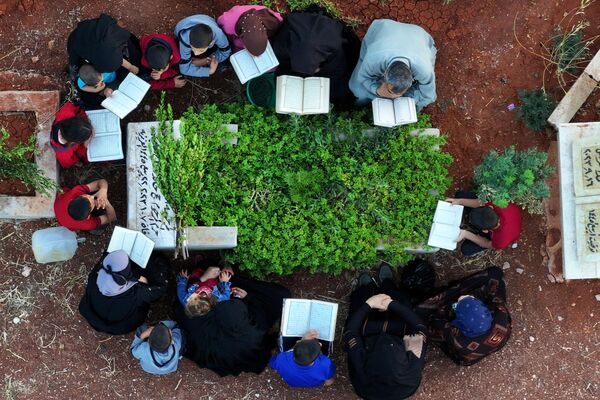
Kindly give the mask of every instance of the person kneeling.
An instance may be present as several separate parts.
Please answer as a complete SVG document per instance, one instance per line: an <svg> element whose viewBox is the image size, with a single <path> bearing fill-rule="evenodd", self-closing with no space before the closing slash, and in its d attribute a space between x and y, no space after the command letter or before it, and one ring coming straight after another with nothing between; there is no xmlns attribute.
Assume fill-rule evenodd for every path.
<svg viewBox="0 0 600 400"><path fill-rule="evenodd" d="M293 349L273 356L269 362L269 366L277 371L284 381L291 387L318 387L322 385L327 386L332 384L336 368L333 362L321 352L321 345L317 338L319 334L317 330L310 330L304 334L301 340L294 345Z"/></svg>
<svg viewBox="0 0 600 400"><path fill-rule="evenodd" d="M143 370L148 373L158 375L168 374L177 370L179 360L183 352L184 337L174 321L166 320L152 327L148 327L144 324L138 328L132 344L130 350L133 356L140 361L140 365Z"/></svg>

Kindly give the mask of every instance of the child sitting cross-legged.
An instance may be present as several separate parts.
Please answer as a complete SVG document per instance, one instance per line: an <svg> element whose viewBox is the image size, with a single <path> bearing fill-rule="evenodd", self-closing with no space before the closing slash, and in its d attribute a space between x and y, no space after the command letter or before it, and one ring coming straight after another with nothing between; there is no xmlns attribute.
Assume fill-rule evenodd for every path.
<svg viewBox="0 0 600 400"><path fill-rule="evenodd" d="M233 275L231 268L225 268L221 269L215 266L211 266L206 269L198 268L188 275L187 271L181 271L177 279L177 292L178 298L183 306L187 316L191 318L207 314L214 306L218 302L231 299L231 285L230 280Z"/></svg>
<svg viewBox="0 0 600 400"><path fill-rule="evenodd" d="M336 369L335 364L326 356L322 354L320 342L318 340L319 332L315 330L309 330L303 336L294 346L292 350L286 351L273 356L269 362L269 366L277 371L278 373L289 386L294 387L318 387L322 385L327 386L333 384L333 379Z"/></svg>

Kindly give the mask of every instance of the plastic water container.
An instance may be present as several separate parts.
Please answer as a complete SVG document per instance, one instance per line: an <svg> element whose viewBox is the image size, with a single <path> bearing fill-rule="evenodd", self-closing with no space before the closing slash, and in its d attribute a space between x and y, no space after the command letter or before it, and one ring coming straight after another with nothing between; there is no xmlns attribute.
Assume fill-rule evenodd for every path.
<svg viewBox="0 0 600 400"><path fill-rule="evenodd" d="M32 247L35 258L38 263L46 263L70 260L74 255L78 246L78 240L76 234L64 227L52 227L36 231L32 237Z"/></svg>

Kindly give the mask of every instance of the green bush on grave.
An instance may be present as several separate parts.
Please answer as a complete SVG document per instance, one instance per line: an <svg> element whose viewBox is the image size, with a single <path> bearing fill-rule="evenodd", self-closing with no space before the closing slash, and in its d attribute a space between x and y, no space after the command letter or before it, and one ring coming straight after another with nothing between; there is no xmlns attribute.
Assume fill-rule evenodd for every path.
<svg viewBox="0 0 600 400"><path fill-rule="evenodd" d="M553 99L547 95L545 91L541 89L535 90L523 90L519 92L519 97L521 104L518 110L518 115L520 119L524 121L525 125L530 129L537 131L542 131L548 124L547 120L550 116L555 107L555 103Z"/></svg>
<svg viewBox="0 0 600 400"><path fill-rule="evenodd" d="M386 246L385 258L393 263L405 262L409 257L403 250L406 245L425 242L437 199L430 192L444 193L451 182L446 168L451 162L452 156L432 148L445 142L445 137L415 137L408 134L412 129L430 127L428 115L421 115L418 123L395 129L377 129L367 136L362 131L372 127L365 122L365 113L334 113L318 116L285 116L247 104L231 104L223 106L207 105L200 111L188 110L181 118L181 135L197 134L202 136L206 148L202 186L195 219L199 226L238 226L238 246L225 254L227 259L256 276L263 276L270 273L287 274L297 269L333 273L373 265L381 256L375 249L378 239L394 237L393 243ZM224 139L232 135L220 126L229 123L238 123L237 145L224 144Z"/></svg>

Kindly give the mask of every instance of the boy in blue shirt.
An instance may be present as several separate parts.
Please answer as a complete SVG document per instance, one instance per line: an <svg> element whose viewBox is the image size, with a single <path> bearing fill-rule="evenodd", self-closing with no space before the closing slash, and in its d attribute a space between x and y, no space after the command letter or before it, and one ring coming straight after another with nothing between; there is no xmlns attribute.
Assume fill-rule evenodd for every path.
<svg viewBox="0 0 600 400"><path fill-rule="evenodd" d="M162 375L176 371L180 357L183 353L184 338L180 329L176 327L178 325L173 321L165 320L153 327L147 327L145 324L138 328L130 349L133 356L138 359L143 370L151 374Z"/></svg>
<svg viewBox="0 0 600 400"><path fill-rule="evenodd" d="M321 345L317 338L319 334L317 330L310 330L304 334L301 340L296 343L292 350L280 353L272 357L269 363L270 367L276 370L286 383L292 387L318 387L322 385L327 386L331 385L334 381L333 376L335 374L336 368L332 361L321 352Z"/></svg>

